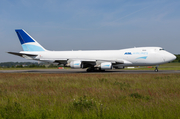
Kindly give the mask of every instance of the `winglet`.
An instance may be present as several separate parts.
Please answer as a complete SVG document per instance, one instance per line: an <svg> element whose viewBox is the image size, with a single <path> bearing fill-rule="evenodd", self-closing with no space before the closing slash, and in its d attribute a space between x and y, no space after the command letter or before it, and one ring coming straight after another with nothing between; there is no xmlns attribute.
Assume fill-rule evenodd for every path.
<svg viewBox="0 0 180 119"><path fill-rule="evenodd" d="M17 29L15 30L19 39L21 44L24 51L32 51L30 52L35 51L46 51L46 49L42 47L39 43L28 34L25 30L21 29Z"/></svg>

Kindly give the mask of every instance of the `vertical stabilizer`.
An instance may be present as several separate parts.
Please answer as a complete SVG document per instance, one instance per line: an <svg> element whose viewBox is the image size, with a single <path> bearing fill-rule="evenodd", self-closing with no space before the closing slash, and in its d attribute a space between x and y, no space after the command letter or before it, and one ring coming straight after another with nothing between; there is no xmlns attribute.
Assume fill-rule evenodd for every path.
<svg viewBox="0 0 180 119"><path fill-rule="evenodd" d="M19 39L21 44L24 51L32 51L30 52L37 51L46 51L46 49L42 47L39 43L28 34L25 30L21 29L17 29L15 30Z"/></svg>

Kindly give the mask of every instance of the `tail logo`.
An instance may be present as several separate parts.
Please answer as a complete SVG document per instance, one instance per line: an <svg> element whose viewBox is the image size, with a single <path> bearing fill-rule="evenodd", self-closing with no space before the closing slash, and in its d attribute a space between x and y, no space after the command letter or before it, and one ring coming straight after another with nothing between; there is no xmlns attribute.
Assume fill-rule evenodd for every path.
<svg viewBox="0 0 180 119"><path fill-rule="evenodd" d="M24 51L45 51L45 49L34 39L25 31L22 29L19 29L15 30L19 39L21 44Z"/></svg>

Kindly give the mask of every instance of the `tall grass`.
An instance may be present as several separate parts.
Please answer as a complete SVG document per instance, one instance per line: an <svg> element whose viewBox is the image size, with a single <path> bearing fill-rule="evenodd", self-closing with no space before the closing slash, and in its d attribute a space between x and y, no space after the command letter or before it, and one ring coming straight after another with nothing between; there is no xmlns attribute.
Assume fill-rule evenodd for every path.
<svg viewBox="0 0 180 119"><path fill-rule="evenodd" d="M78 118L101 118L105 119L114 118L160 118L164 119L175 118L180 118L180 74L44 74L22 73L14 73L10 74L0 73L0 118L5 118L9 119L18 118Z"/></svg>

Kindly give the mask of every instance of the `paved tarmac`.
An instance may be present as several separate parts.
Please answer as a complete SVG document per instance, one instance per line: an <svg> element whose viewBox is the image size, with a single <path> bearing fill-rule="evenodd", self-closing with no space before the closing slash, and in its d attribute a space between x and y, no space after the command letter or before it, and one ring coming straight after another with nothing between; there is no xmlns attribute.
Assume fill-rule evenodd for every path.
<svg viewBox="0 0 180 119"><path fill-rule="evenodd" d="M75 73L128 73L132 74L145 73L155 74L162 73L180 73L180 70L159 70L159 72L155 72L152 70L110 70L102 72L86 72L86 69L33 69L31 70L0 70L0 73L44 73L49 74L56 73L60 74Z"/></svg>

